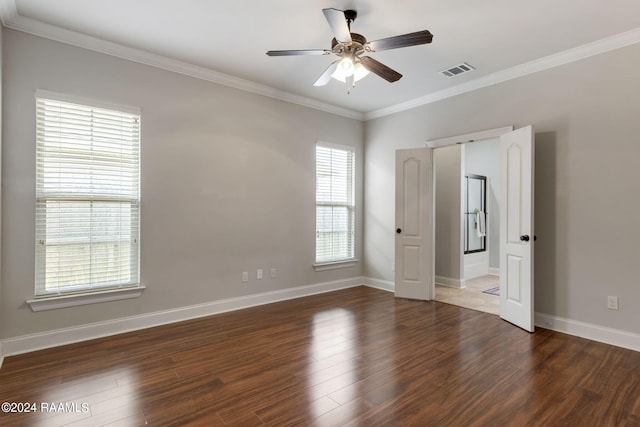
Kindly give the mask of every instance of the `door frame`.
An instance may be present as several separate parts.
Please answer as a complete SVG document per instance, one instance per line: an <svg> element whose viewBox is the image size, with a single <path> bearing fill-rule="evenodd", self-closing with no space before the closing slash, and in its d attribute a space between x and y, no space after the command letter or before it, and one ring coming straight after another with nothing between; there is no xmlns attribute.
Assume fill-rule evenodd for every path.
<svg viewBox="0 0 640 427"><path fill-rule="evenodd" d="M514 125L497 128L464 134L425 141L426 148L431 152L431 158L433 158L433 150L437 148L489 139L495 139L514 130ZM430 205L434 216L432 223L431 242L429 243L430 261L433 267L432 269L431 288L429 292L432 300L435 299L436 292L435 285L435 229L436 224L435 217L435 175L434 166L430 171L431 186L432 186Z"/></svg>

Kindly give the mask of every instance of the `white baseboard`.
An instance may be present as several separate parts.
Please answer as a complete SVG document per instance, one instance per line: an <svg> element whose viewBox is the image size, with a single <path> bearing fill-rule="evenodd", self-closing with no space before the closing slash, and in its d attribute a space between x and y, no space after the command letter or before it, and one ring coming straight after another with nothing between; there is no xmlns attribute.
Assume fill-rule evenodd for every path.
<svg viewBox="0 0 640 427"><path fill-rule="evenodd" d="M364 285L374 288L394 292L394 282L366 277L356 277L348 279L334 281L268 292L179 308L160 312L156 312L40 333L10 338L0 341L0 368L5 356L15 355L43 349L152 327L275 302L308 296ZM640 334L608 328L596 325L541 313L535 313L536 326L633 350L640 351Z"/></svg>
<svg viewBox="0 0 640 427"><path fill-rule="evenodd" d="M364 285L373 288L390 292L395 292L395 283L391 281L376 279L368 277L363 277L362 280Z"/></svg>
<svg viewBox="0 0 640 427"><path fill-rule="evenodd" d="M500 274L500 270L501 269L497 268L490 267L489 270L488 274L493 275L499 276Z"/></svg>
<svg viewBox="0 0 640 427"><path fill-rule="evenodd" d="M536 312L535 315L535 325L539 327L588 339L612 345L637 351L640 351L640 334L608 328L597 325L568 319ZM363 276L362 283L370 287L392 292L394 291L394 283L390 281L386 281ZM495 269L497 274L499 274L499 269ZM436 276L436 283L440 277Z"/></svg>
<svg viewBox="0 0 640 427"><path fill-rule="evenodd" d="M435 275L435 283L440 285L457 288L466 288L465 284L466 284L465 280L461 279L450 278L448 277Z"/></svg>
<svg viewBox="0 0 640 427"><path fill-rule="evenodd" d="M613 329L597 325L536 312L535 315L535 325L539 327L556 331L612 345L637 351L640 351L640 334L637 334L625 331Z"/></svg>
<svg viewBox="0 0 640 427"><path fill-rule="evenodd" d="M144 314L56 330L4 339L1 344L5 356L15 355L58 346L147 328L226 312L266 304L344 289L361 285L363 277L353 278L321 283L222 300L163 311Z"/></svg>

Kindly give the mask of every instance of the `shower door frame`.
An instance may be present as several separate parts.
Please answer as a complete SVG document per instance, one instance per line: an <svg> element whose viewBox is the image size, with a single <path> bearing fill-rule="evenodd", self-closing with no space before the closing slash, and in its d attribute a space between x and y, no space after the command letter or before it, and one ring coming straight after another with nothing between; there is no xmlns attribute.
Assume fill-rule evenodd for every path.
<svg viewBox="0 0 640 427"><path fill-rule="evenodd" d="M485 218L485 228L486 226L486 219L487 213L486 209L487 199L487 177L482 175L472 174L465 174L465 188L466 192L465 197L465 221L464 225L465 239L465 246L463 249L463 255L483 252L487 252L486 231L485 236L481 237L482 245L482 249L468 250L469 246L469 237L470 233L469 226L469 220L468 215L475 215L475 213L469 211L469 187L468 182L469 178L482 180L483 182L481 201L481 211L484 212Z"/></svg>

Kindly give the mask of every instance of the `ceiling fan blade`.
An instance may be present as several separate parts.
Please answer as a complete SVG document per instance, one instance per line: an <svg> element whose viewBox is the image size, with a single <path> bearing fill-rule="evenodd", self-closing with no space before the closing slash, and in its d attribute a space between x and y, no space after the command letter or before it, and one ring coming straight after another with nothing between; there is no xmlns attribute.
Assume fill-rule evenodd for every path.
<svg viewBox="0 0 640 427"><path fill-rule="evenodd" d="M369 71L377 75L390 82L394 82L398 80L403 76L401 74L376 60L370 57L360 57L361 64Z"/></svg>
<svg viewBox="0 0 640 427"><path fill-rule="evenodd" d="M312 49L308 50L272 50L265 53L269 56L285 56L306 55L326 55L331 53L331 50L317 49Z"/></svg>
<svg viewBox="0 0 640 427"><path fill-rule="evenodd" d="M313 85L316 86L325 86L330 80L337 67L340 60L337 60L330 64L330 65L316 81Z"/></svg>
<svg viewBox="0 0 640 427"><path fill-rule="evenodd" d="M328 23L336 40L342 43L349 43L352 41L349 28L345 16L344 11L339 10L334 8L324 8L323 12Z"/></svg>
<svg viewBox="0 0 640 427"><path fill-rule="evenodd" d="M433 36L428 30L421 31L372 41L366 44L364 48L368 48L372 51L379 51L399 48L411 46L431 43Z"/></svg>

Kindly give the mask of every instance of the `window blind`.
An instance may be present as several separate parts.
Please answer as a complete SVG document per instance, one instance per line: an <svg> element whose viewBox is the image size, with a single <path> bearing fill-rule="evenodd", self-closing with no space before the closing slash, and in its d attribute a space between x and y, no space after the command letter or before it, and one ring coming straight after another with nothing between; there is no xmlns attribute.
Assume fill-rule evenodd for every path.
<svg viewBox="0 0 640 427"><path fill-rule="evenodd" d="M135 285L139 284L138 252L139 242L139 160L140 116L136 114L36 96L36 296L48 296L71 292L90 292L107 288Z"/></svg>
<svg viewBox="0 0 640 427"><path fill-rule="evenodd" d="M326 144L316 144L316 263L325 263L353 259L355 255L355 154L353 148Z"/></svg>

